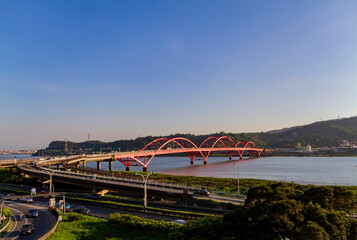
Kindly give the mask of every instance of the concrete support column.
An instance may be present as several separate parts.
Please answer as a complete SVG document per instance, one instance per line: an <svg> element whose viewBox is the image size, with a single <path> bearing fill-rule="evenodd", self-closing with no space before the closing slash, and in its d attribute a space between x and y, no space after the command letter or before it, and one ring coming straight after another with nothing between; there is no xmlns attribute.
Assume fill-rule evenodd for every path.
<svg viewBox="0 0 357 240"><path fill-rule="evenodd" d="M232 160L232 157L230 155L229 160Z"/></svg>
<svg viewBox="0 0 357 240"><path fill-rule="evenodd" d="M99 161L97 161L97 169L98 171L101 170L101 162Z"/></svg>
<svg viewBox="0 0 357 240"><path fill-rule="evenodd" d="M148 170L148 168L147 167L143 167L143 172L147 172Z"/></svg>
<svg viewBox="0 0 357 240"><path fill-rule="evenodd" d="M57 166L57 170L59 170L59 168L60 164L55 165Z"/></svg>
<svg viewBox="0 0 357 240"><path fill-rule="evenodd" d="M78 161L75 165L77 166L75 167L79 167L80 165L80 163Z"/></svg>
<svg viewBox="0 0 357 240"><path fill-rule="evenodd" d="M204 164L207 164L207 160L204 160Z"/></svg>
<svg viewBox="0 0 357 240"><path fill-rule="evenodd" d="M242 160L242 156L240 156L240 160Z"/></svg>
<svg viewBox="0 0 357 240"><path fill-rule="evenodd" d="M126 171L131 171L130 167L128 166L126 166Z"/></svg>
<svg viewBox="0 0 357 240"><path fill-rule="evenodd" d="M82 167L85 168L86 164L85 160L84 162L83 160L82 165L83 163Z"/></svg>
<svg viewBox="0 0 357 240"><path fill-rule="evenodd" d="M192 159L190 163L192 166L194 163L194 161Z"/></svg>
<svg viewBox="0 0 357 240"><path fill-rule="evenodd" d="M109 165L109 171L112 171L113 169L113 161L111 160L110 159L108 163Z"/></svg>

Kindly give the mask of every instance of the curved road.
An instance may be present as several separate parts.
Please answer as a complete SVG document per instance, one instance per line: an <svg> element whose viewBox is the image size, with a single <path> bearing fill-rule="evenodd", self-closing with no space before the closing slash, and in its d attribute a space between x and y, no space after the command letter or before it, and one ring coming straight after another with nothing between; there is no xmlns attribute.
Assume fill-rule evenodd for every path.
<svg viewBox="0 0 357 240"><path fill-rule="evenodd" d="M55 217L51 213L47 211L47 207L42 206L38 206L31 203L20 203L16 201L5 201L5 207L10 209L12 214L12 220L13 222L11 227L9 230L2 238L7 240L22 239L26 240L37 239L47 233L54 225L56 221ZM34 229L33 233L26 236L19 236L19 230L24 223L34 223ZM26 218L25 216L29 209L39 209L39 216L36 218Z"/></svg>

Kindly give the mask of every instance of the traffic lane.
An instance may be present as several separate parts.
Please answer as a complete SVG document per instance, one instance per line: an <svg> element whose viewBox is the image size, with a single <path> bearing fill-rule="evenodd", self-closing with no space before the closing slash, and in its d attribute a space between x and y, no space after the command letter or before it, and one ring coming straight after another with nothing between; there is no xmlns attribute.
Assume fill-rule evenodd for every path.
<svg viewBox="0 0 357 240"><path fill-rule="evenodd" d="M53 227L56 222L55 218L52 214L48 212L46 207L33 205L34 204L27 204L15 202L7 202L6 207L10 208L10 210L14 211L16 215L13 217L16 217L14 223L15 225L11 231L5 239L17 239L19 236L19 231L22 225L26 223L34 223L34 229L33 233L25 236L21 236L21 239L29 240L33 239L37 239L41 237L49 231ZM39 209L39 216L36 218L27 218L25 216L29 209Z"/></svg>
<svg viewBox="0 0 357 240"><path fill-rule="evenodd" d="M215 194L211 194L207 196L201 195L194 195L194 197L198 199L202 199L213 200L223 202L235 204L239 204L240 205L245 203L245 199L244 198L232 197L221 195Z"/></svg>
<svg viewBox="0 0 357 240"><path fill-rule="evenodd" d="M110 214L115 213L125 214L132 215L144 218L156 220L160 221L161 220L166 221L170 221L177 220L177 217L168 216L153 214L141 212L132 211L119 209L108 208L95 206L84 204L78 204L77 202L77 204L73 206L83 206L89 209L90 211L89 215L96 216L104 218L108 218ZM68 202L71 206L73 205L69 202Z"/></svg>
<svg viewBox="0 0 357 240"><path fill-rule="evenodd" d="M71 201L66 201L66 203L70 204L71 208L75 207L76 206L83 206L89 209L90 211L89 215L104 218L108 218L112 213L116 213L132 215L141 217L155 220L159 220L170 221L177 220L177 217L168 216L153 214L146 213L127 210L118 209L112 208L95 206L87 204L72 203ZM35 204L39 204L44 205L42 204L47 204L48 200L42 199L41 198L34 200Z"/></svg>
<svg viewBox="0 0 357 240"><path fill-rule="evenodd" d="M19 234L19 231L22 225L29 222L27 218L24 217L24 209L21 207L19 208L15 206L14 205L13 203L9 205L5 203L5 207L10 209L10 210L12 214L12 221L13 221L12 225L9 230L2 238L8 240L13 239L17 239Z"/></svg>

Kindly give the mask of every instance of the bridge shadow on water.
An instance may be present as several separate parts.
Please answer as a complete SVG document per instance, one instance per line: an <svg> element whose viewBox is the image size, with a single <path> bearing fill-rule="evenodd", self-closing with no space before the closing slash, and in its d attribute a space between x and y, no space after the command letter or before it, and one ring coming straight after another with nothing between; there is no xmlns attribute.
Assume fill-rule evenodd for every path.
<svg viewBox="0 0 357 240"><path fill-rule="evenodd" d="M203 164L203 161L195 161L195 165L188 165L190 166L170 170L162 171L162 173L176 175L200 176L212 177L225 178L233 178L237 177L237 171L236 164L243 164L247 162L254 160L249 158L240 160L238 159L227 160L223 161L210 163L210 160L214 162L214 158L210 158L212 159L208 159L208 164Z"/></svg>

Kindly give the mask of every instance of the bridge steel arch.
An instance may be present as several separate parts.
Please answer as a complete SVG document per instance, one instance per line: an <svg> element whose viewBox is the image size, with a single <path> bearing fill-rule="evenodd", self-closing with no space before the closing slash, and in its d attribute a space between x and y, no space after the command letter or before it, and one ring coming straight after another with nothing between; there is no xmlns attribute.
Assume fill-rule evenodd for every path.
<svg viewBox="0 0 357 240"><path fill-rule="evenodd" d="M232 148L236 147L236 144L230 137L226 136L223 136L219 137L210 137L205 140L200 146L200 148L204 147L207 148L211 148L212 150L202 152L203 160L204 158L205 163L207 163L207 159L214 148L218 143L220 143L226 148ZM230 160L235 152L238 152L238 150L236 151L227 150ZM212 144L209 144L211 140L214 140ZM230 145L232 146L227 146Z"/></svg>
<svg viewBox="0 0 357 240"><path fill-rule="evenodd" d="M130 166L141 166L147 170L147 166L155 156L159 154L186 153L190 159L192 165L195 159L199 160L203 159L205 164L207 163L207 159L212 151L227 151L230 159L234 156L239 156L241 160L244 153L247 150L251 156L255 155L260 156L263 150L258 148L252 141L246 142L239 142L236 144L229 136L213 137L215 136L206 138L197 148L197 145L189 139L181 137L169 138L158 138L145 145L139 152L129 152L122 155L122 158L119 154L114 158L122 163L130 170ZM172 149L169 145L173 143L179 147Z"/></svg>
<svg viewBox="0 0 357 240"><path fill-rule="evenodd" d="M240 157L241 159L245 151L249 151L250 156L256 155L259 156L261 155L261 151L260 150L259 152L257 146L253 143L255 142L250 141L246 142L238 142L236 146L238 148L243 148L243 149L239 151ZM252 150L252 149L248 150L244 150L250 145L251 145L253 149L257 149L257 150Z"/></svg>

